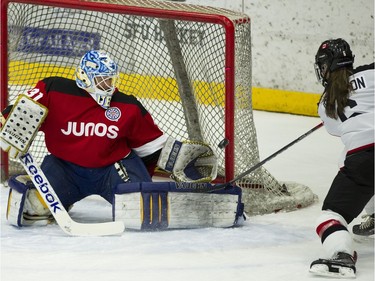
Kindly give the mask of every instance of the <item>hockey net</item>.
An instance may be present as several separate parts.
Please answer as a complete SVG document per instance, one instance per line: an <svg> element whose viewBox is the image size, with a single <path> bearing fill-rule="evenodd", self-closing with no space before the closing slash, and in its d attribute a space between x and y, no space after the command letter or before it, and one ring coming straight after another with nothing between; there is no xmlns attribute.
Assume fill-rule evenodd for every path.
<svg viewBox="0 0 375 281"><path fill-rule="evenodd" d="M250 18L244 14L228 10L209 7L190 5L167 1L129 0L96 0L73 1L39 0L3 1L2 10L1 45L2 49L1 78L2 107L12 102L17 95L34 86L38 80L51 76L61 76L73 79L75 67L83 53L91 49L102 49L108 51L121 69L119 89L125 93L136 96L150 112L158 125L164 132L180 140L187 139L203 140L212 146L219 158L219 180L228 181L259 162L257 139L252 110L251 81L251 47ZM246 212L251 215L268 213L278 210L291 210L309 205L317 199L308 187L294 183L279 183L265 168L261 167L237 183L242 189ZM47 152L41 132L33 143L31 150L40 162ZM15 162L3 162L5 171L11 174L19 172L20 166ZM225 149L217 147L224 138L229 142Z"/></svg>

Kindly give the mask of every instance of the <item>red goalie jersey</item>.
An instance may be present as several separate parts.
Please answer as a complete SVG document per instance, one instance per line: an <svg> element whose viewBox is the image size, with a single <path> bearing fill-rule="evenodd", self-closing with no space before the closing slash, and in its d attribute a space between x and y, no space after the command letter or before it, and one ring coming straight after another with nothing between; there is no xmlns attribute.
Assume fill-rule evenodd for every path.
<svg viewBox="0 0 375 281"><path fill-rule="evenodd" d="M148 156L162 148L167 138L154 122L151 116L135 97L121 93L116 88L111 101L111 107L104 109L85 91L77 87L76 81L58 77L51 77L38 82L35 88L27 92L28 96L47 107L49 112L40 130L45 133L45 143L49 152L59 158L87 168L95 168L110 165L128 155L132 149L141 157Z"/></svg>

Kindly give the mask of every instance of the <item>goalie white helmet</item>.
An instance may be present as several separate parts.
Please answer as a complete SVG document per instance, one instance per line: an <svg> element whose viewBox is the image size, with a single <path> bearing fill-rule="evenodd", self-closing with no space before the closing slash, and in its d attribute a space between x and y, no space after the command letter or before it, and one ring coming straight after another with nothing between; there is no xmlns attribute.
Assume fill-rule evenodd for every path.
<svg viewBox="0 0 375 281"><path fill-rule="evenodd" d="M93 50L86 53L81 59L80 63L75 72L77 86L88 92L100 106L106 109L110 106L111 99L116 87L116 83L118 78L118 66L110 57L106 52Z"/></svg>

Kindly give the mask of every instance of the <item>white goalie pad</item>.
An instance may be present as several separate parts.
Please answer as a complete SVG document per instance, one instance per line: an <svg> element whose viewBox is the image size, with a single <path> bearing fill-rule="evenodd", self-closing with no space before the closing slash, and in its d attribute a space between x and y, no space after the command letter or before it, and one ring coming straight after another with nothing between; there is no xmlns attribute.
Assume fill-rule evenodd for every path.
<svg viewBox="0 0 375 281"><path fill-rule="evenodd" d="M2 149L7 152L11 158L16 158L19 152L24 153L27 151L39 128L47 115L49 109L25 95L20 95L13 106L11 111L2 128L0 135L0 144Z"/></svg>
<svg viewBox="0 0 375 281"><path fill-rule="evenodd" d="M27 175L20 175L16 176L12 176L8 182L10 188L8 198L6 217L10 224L18 227L25 226L36 225L40 226L48 224L52 222L53 218L48 208L43 203L39 197L38 192L33 185L30 179Z"/></svg>
<svg viewBox="0 0 375 281"><path fill-rule="evenodd" d="M181 184L172 182L154 182L148 183L145 182L141 183L127 183L118 185L115 191L113 206L114 221L123 221L126 229L145 230L181 229L192 228L217 227L230 227L238 225L244 220L243 208L243 203L241 203L241 189L238 187L232 187L221 191L202 193L197 191L201 187L191 188L181 187ZM209 185L201 183L193 185Z"/></svg>
<svg viewBox="0 0 375 281"><path fill-rule="evenodd" d="M181 142L169 137L162 150L157 165L162 169L171 173L174 181L181 182L211 182L217 177L217 157L209 145L203 142L192 141L188 140Z"/></svg>

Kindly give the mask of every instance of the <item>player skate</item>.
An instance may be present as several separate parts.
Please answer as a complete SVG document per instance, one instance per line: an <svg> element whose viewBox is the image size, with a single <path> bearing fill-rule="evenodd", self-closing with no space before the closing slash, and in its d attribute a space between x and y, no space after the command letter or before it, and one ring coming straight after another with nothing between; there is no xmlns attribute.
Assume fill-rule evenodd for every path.
<svg viewBox="0 0 375 281"><path fill-rule="evenodd" d="M352 231L355 239L356 238L360 238L358 239L365 238L374 238L374 214L370 215L366 214L361 217L365 220L359 224L353 226Z"/></svg>
<svg viewBox="0 0 375 281"><path fill-rule="evenodd" d="M357 258L357 254L358 253L354 252L353 256L347 253L339 252L333 258L329 259L319 259L313 262L310 266L310 272L317 275L322 276L338 278L356 278L356 269L355 265Z"/></svg>

